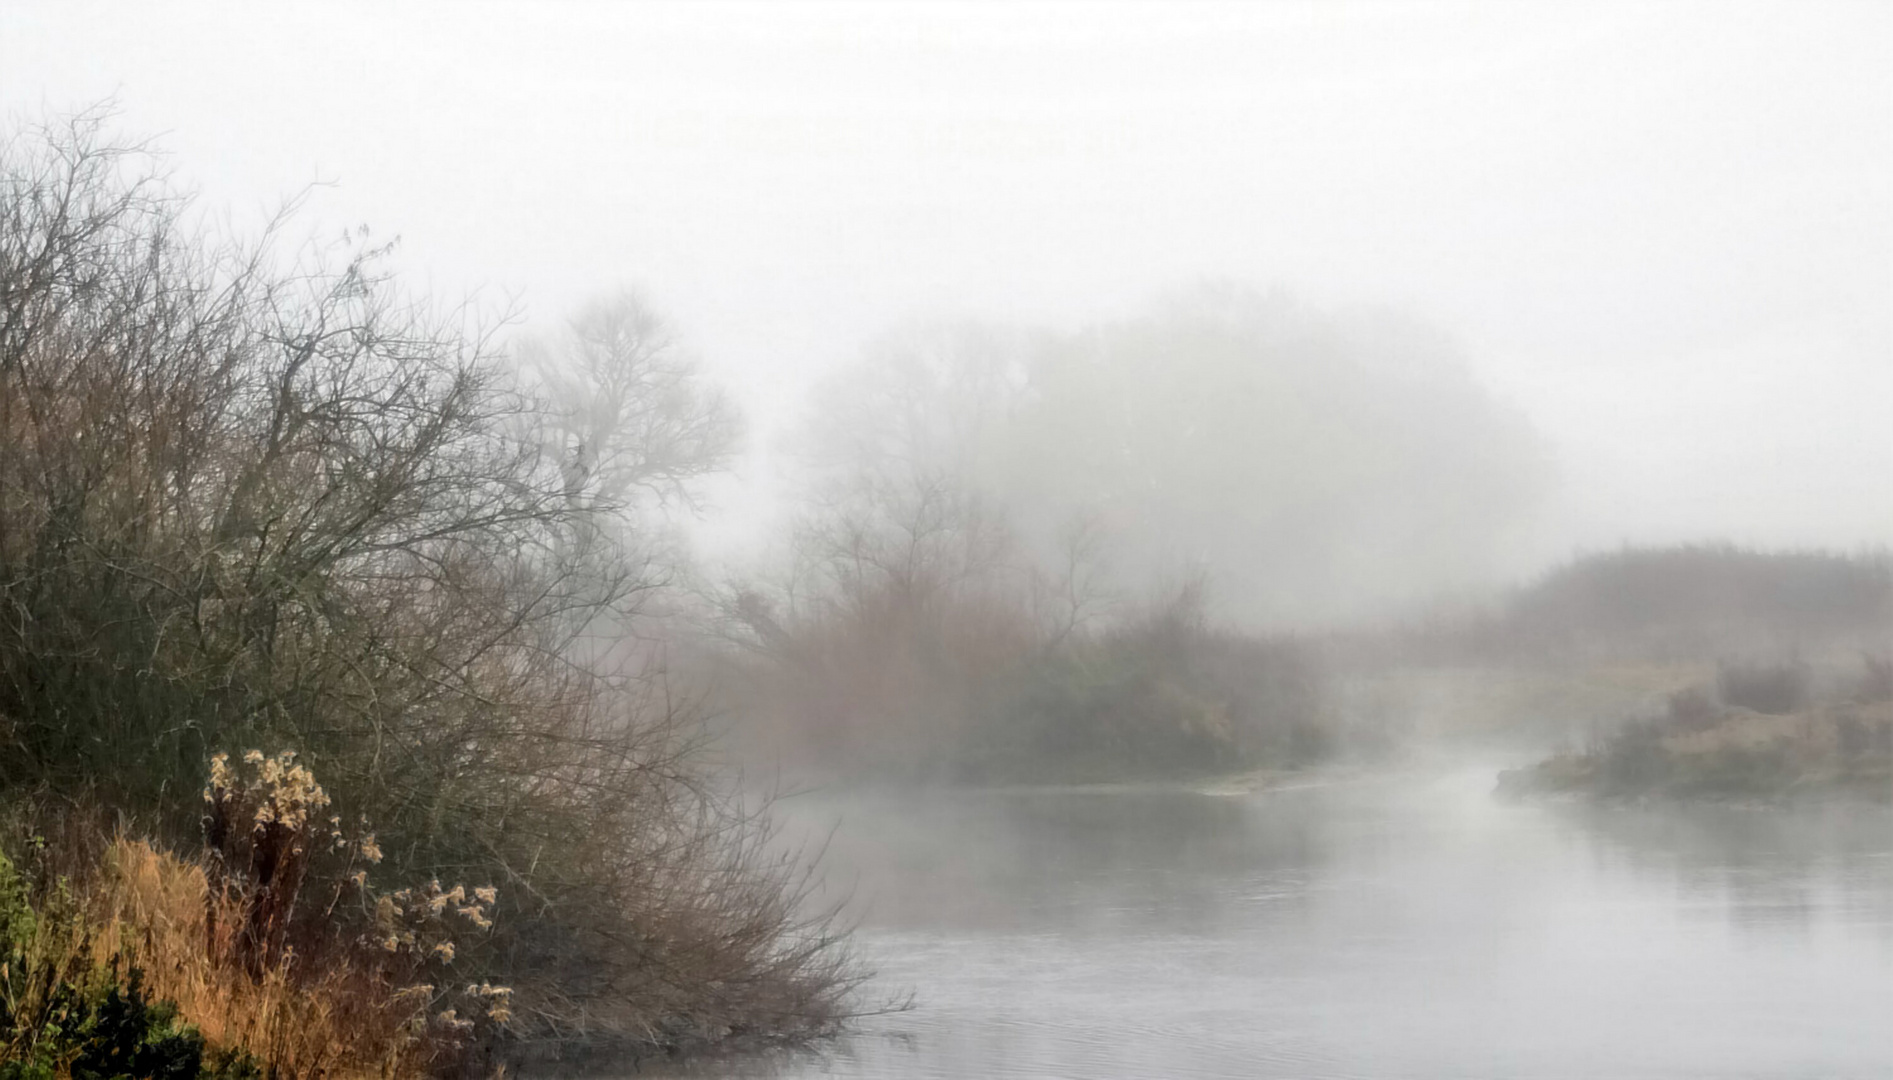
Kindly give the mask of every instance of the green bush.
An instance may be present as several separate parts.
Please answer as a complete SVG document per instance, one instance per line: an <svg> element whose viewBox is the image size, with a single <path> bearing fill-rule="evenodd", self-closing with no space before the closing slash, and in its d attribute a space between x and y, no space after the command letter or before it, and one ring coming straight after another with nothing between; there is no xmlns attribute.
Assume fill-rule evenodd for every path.
<svg viewBox="0 0 1893 1080"><path fill-rule="evenodd" d="M0 1002L0 1040L4 1040L6 1062L0 1064L0 1080L38 1080L62 1075L77 1080L197 1080L201 1077L241 1078L258 1072L242 1055L221 1056L206 1071L204 1039L193 1027L180 1021L173 1004L148 1000L138 968L59 972L33 960L28 952L17 950L7 955L5 983L8 1000L23 1000L37 1007L14 1012Z"/></svg>
<svg viewBox="0 0 1893 1080"><path fill-rule="evenodd" d="M968 779L1089 781L1207 774L1263 765L1290 767L1323 760L1337 751L1337 740L1324 707L1325 681L1314 655L1294 642L1213 629L1194 611L1195 597L1186 594L1111 629L1073 636L1028 656L983 704L985 716L970 727L961 755Z"/></svg>
<svg viewBox="0 0 1893 1080"><path fill-rule="evenodd" d="M104 966L93 962L87 947L90 931L63 880L48 883L37 909L32 901L33 888L10 859L0 852L0 1080L261 1080L260 1069L242 1052L208 1053L200 1032L180 1018L173 1002L151 1000L144 983L144 974L122 949Z"/></svg>

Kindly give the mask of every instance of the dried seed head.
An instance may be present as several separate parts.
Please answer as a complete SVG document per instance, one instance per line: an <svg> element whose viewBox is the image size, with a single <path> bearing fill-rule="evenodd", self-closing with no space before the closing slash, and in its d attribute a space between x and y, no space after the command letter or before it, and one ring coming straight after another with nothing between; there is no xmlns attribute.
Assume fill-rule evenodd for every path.
<svg viewBox="0 0 1893 1080"><path fill-rule="evenodd" d="M233 786L234 776L229 764L229 757L227 753L220 752L209 758L210 772L209 782L202 795L207 802L217 802L220 792L226 792Z"/></svg>

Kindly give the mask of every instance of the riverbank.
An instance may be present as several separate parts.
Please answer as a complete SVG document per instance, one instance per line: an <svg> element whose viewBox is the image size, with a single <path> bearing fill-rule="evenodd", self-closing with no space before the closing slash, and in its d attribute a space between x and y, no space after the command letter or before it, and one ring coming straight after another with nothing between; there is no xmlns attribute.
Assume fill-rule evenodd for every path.
<svg viewBox="0 0 1893 1080"><path fill-rule="evenodd" d="M361 818L347 826L314 776L292 753L253 753L211 760L199 842L180 846L132 834L131 815L102 803L54 798L0 802L0 1080L412 1080L498 1076L527 1062L543 1068L672 1058L717 1049L800 1044L834 1032L855 1015L850 994L866 976L839 946L831 909L804 906L808 890L781 877L802 864L743 848L715 880L683 879L714 905L694 904L685 923L672 907L644 913L651 935L664 930L680 937L688 965L672 962L657 942L646 948L646 975L671 979L645 1027L629 1032L584 1027L584 1015L552 1015L543 994L517 993L502 952L538 932L529 904L507 903L517 881L415 879L384 862L383 843ZM551 1038L533 1036L554 1021L563 1027Z"/></svg>
<svg viewBox="0 0 1893 1080"><path fill-rule="evenodd" d="M1615 734L1583 750L1567 750L1527 768L1500 773L1496 792L1503 797L1585 797L1607 799L1678 799L1771 800L1840 796L1893 802L1893 702L1839 703L1772 716L1743 708L1717 709L1707 704L1687 704L1660 718L1627 723Z"/></svg>

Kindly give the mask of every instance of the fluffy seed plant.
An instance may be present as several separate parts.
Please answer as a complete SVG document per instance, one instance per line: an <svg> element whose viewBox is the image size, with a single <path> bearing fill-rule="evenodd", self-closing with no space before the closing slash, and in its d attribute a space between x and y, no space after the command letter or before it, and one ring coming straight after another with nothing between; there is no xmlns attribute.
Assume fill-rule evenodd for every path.
<svg viewBox="0 0 1893 1080"><path fill-rule="evenodd" d="M489 934L498 891L493 886L443 886L439 881L391 891L376 890L368 875L383 853L366 825L347 831L339 815L321 816L331 803L327 793L291 750L268 756L252 749L236 764L223 753L212 758L204 799L204 956L212 967L241 978L283 1007L259 1010L223 1034L282 1078L347 1073L458 1075L488 1071L493 1044L511 1019L511 989L481 978L469 982L454 963L464 944ZM303 1046L310 1012L334 1023L336 1035L317 1046Z"/></svg>

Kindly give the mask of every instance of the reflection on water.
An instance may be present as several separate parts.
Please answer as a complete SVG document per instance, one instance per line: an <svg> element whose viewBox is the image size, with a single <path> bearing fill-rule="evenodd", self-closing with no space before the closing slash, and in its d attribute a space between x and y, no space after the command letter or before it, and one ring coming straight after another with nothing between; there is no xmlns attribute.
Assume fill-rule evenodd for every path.
<svg viewBox="0 0 1893 1080"><path fill-rule="evenodd" d="M862 913L860 944L888 986L914 990L916 1010L865 1022L860 1033L814 1054L719 1065L690 1075L774 1077L1812 1077L1893 1076L1893 815L1875 808L1620 810L1502 805L1490 800L1491 771L1313 786L1232 798L1173 791L938 793L916 796L799 797L787 809L811 833L834 827L825 864Z"/></svg>

